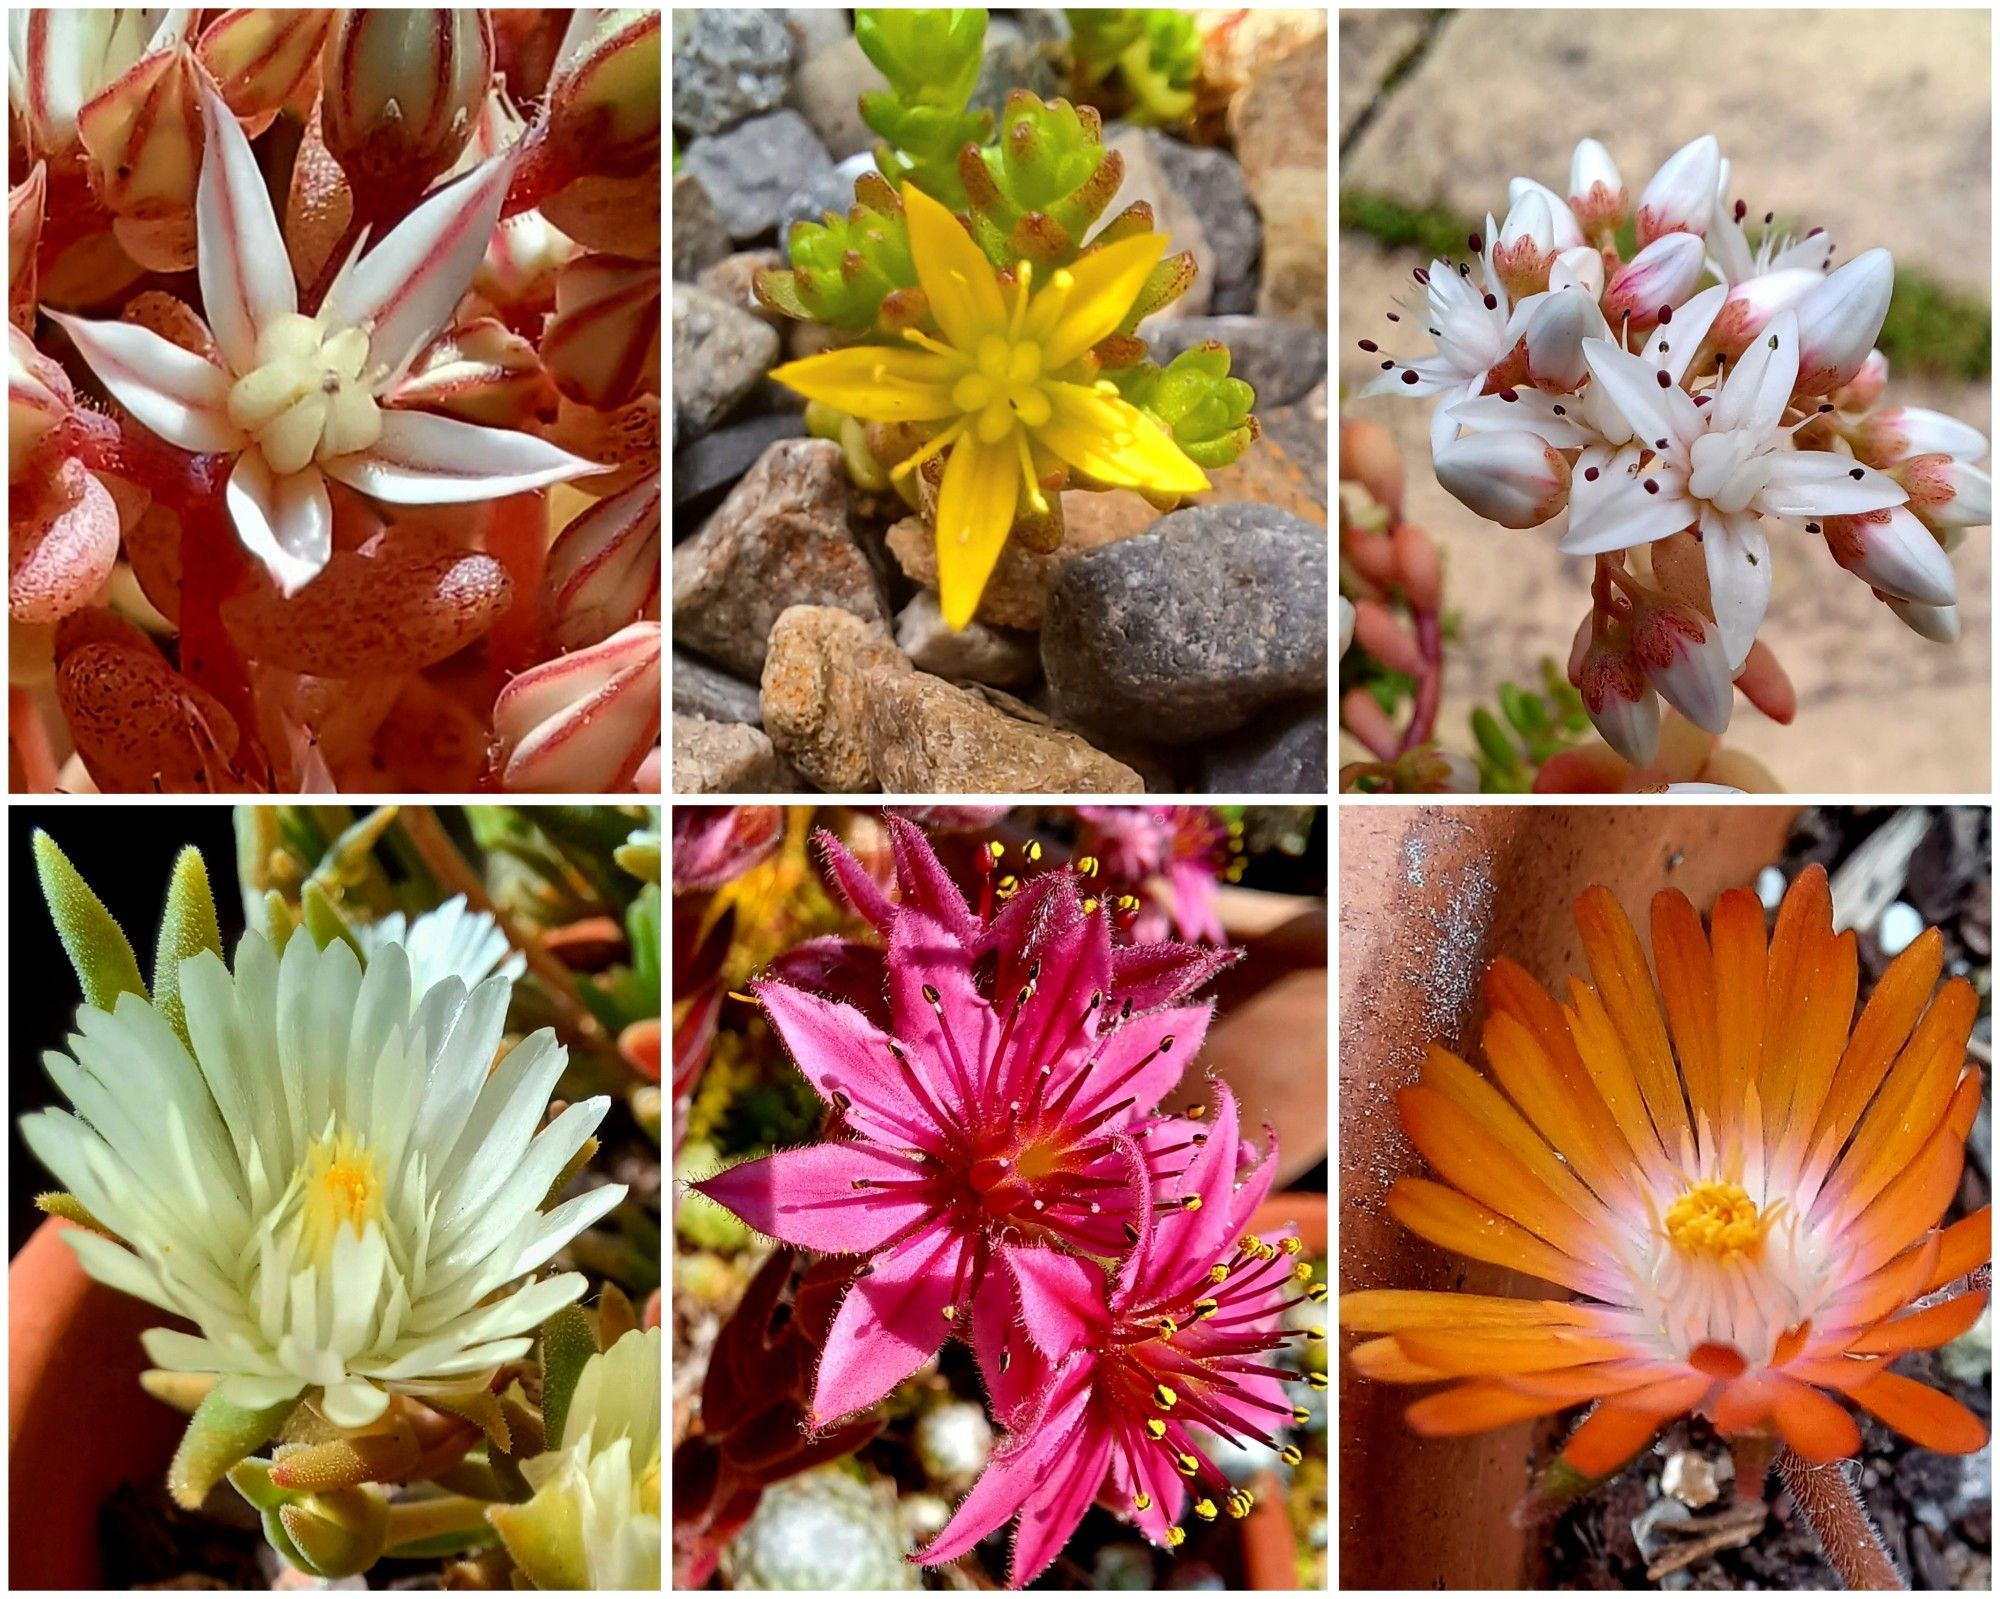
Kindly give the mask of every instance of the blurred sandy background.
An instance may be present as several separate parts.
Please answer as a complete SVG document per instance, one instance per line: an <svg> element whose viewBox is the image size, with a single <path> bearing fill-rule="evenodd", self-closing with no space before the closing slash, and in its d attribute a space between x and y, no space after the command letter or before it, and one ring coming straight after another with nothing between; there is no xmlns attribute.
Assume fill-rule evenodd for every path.
<svg viewBox="0 0 2000 1599"><path fill-rule="evenodd" d="M1656 166L1688 139L1712 131L1732 163L1731 192L1803 231L1825 226L1843 260L1879 244L1896 255L1899 298L1938 291L1920 331L1933 368L1892 360L1890 402L1942 409L1992 435L1991 389L1978 324L1990 298L1990 14L1984 11L1341 11L1341 191L1480 222L1505 210L1508 178L1528 175L1564 192L1574 141L1591 134L1610 148L1634 200ZM1985 792L1991 784L1991 558L1989 530L1977 529L1955 555L1964 636L1947 649L1913 635L1796 524L1774 533L1774 594L1762 637L1777 653L1799 691L1799 716L1789 729L1772 725L1739 698L1727 743L1759 757L1791 792ZM1428 469L1428 404L1383 396L1346 409L1391 426L1406 458L1408 516L1435 536L1447 556L1447 603L1461 626L1449 649L1440 738L1466 749L1470 711L1494 702L1501 681L1533 682L1540 656L1563 658L1588 602L1589 560L1557 556L1551 528L1512 532L1480 521L1437 486ZM1428 251L1346 225L1340 233L1340 381L1350 397L1377 369L1355 341L1369 336L1402 354L1383 315Z"/></svg>

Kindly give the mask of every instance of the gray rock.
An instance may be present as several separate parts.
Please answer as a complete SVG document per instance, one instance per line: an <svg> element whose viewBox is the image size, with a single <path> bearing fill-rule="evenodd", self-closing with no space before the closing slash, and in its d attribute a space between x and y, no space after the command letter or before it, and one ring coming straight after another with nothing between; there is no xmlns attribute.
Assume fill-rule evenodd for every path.
<svg viewBox="0 0 2000 1599"><path fill-rule="evenodd" d="M1259 420L1267 439L1278 446L1305 476L1304 486L1323 507L1328 503L1328 388L1325 378L1295 404L1258 410Z"/></svg>
<svg viewBox="0 0 2000 1599"><path fill-rule="evenodd" d="M733 253L705 268L695 279L696 287L776 328L782 328L786 321L782 314L769 308L756 298L753 285L759 270L780 268L786 263L776 249L760 249Z"/></svg>
<svg viewBox="0 0 2000 1599"><path fill-rule="evenodd" d="M672 293L672 367L676 438L699 436L727 415L778 361L780 342L777 332L756 318L689 284L675 282Z"/></svg>
<svg viewBox="0 0 2000 1599"><path fill-rule="evenodd" d="M843 40L852 37L844 9L782 8L779 12L793 38L794 77L817 54L835 47Z"/></svg>
<svg viewBox="0 0 2000 1599"><path fill-rule="evenodd" d="M781 243L788 253L792 227L799 222L821 223L828 212L845 215L855 204L854 185L860 177L877 169L873 156L865 152L847 157L802 185L786 199L781 211L779 226Z"/></svg>
<svg viewBox="0 0 2000 1599"><path fill-rule="evenodd" d="M1011 17L989 12L981 71L969 102L969 110L992 110L997 122L1009 92L1023 88L1046 100L1060 96L1064 87L1060 65L1068 28L1048 22L1046 12L1025 28Z"/></svg>
<svg viewBox="0 0 2000 1599"><path fill-rule="evenodd" d="M787 91L793 58L793 37L780 12L755 9L703 8L689 16L677 15L672 68L672 119L675 126L692 136L713 135L781 104Z"/></svg>
<svg viewBox="0 0 2000 1599"><path fill-rule="evenodd" d="M723 259L730 251L729 235L705 187L692 173L683 171L674 173L672 197L673 225L673 275L675 279L691 279L704 269Z"/></svg>
<svg viewBox="0 0 2000 1599"><path fill-rule="evenodd" d="M861 118L858 101L863 93L885 90L887 81L850 35L822 49L799 55L788 102L805 117L835 160L872 149L877 137ZM816 12L808 15L823 16L830 13Z"/></svg>
<svg viewBox="0 0 2000 1599"><path fill-rule="evenodd" d="M917 667L943 678L998 685L1020 684L1031 680L1039 673L1039 657L1032 636L999 629L975 620L956 633L944 622L936 594L924 589L900 613L896 622L896 643Z"/></svg>
<svg viewBox="0 0 2000 1599"><path fill-rule="evenodd" d="M677 512L741 478L772 445L787 438L803 437L806 430L802 414L788 411L752 417L718 428L681 446L674 452L672 475L673 503Z"/></svg>
<svg viewBox="0 0 2000 1599"><path fill-rule="evenodd" d="M1105 149L1119 153L1124 160L1124 177L1110 211L1111 215L1141 200L1151 206L1156 231L1167 234L1172 252L1188 251L1194 257L1198 276L1184 295L1146 321L1143 330L1148 337L1167 321L1206 313L1216 279L1215 256L1197 212L1175 185L1163 164L1155 158L1153 141L1145 130L1128 126L1106 136Z"/></svg>
<svg viewBox="0 0 2000 1599"><path fill-rule="evenodd" d="M695 716L709 721L762 725L758 688L694 656L675 649L672 659L672 710L676 716Z"/></svg>
<svg viewBox="0 0 2000 1599"><path fill-rule="evenodd" d="M812 782L828 793L873 792L878 789L866 734L867 705L878 681L911 670L882 627L836 607L795 606L785 611L772 627L761 683L762 718L777 748Z"/></svg>
<svg viewBox="0 0 2000 1599"><path fill-rule="evenodd" d="M704 794L779 793L796 791L800 784L779 756L769 738L760 729L740 723L719 723L677 713L672 718L672 789L676 795Z"/></svg>
<svg viewBox="0 0 2000 1599"><path fill-rule="evenodd" d="M887 627L887 612L869 563L850 532L850 489L838 444L803 438L773 445L696 535L673 550L674 640L745 678L761 676L772 624L786 608L801 604L835 606Z"/></svg>
<svg viewBox="0 0 2000 1599"><path fill-rule="evenodd" d="M1206 340L1220 340L1231 352L1231 374L1249 383L1256 391L1259 410L1296 402L1327 377L1329 353L1328 337L1324 331L1295 323L1250 316L1211 316L1174 319L1148 328L1147 335L1154 359L1162 363Z"/></svg>
<svg viewBox="0 0 2000 1599"><path fill-rule="evenodd" d="M1145 786L1140 774L1071 733L1013 718L979 696L923 672L911 671L877 676L872 682L865 722L873 770L880 787L888 793L1140 793Z"/></svg>
<svg viewBox="0 0 2000 1599"><path fill-rule="evenodd" d="M1288 513L1257 503L1220 503L1187 508L1160 519L1149 531L1079 557L1064 568L1049 597L1041 638L1044 669L1060 719L1116 737L1142 727L1153 742L1182 745L1236 730L1271 702L1324 693L1329 661L1326 530Z"/></svg>
<svg viewBox="0 0 2000 1599"><path fill-rule="evenodd" d="M1324 794L1328 791L1328 721L1324 703L1307 706L1288 720L1269 712L1258 724L1210 750L1204 759L1201 788L1207 793Z"/></svg>
<svg viewBox="0 0 2000 1599"><path fill-rule="evenodd" d="M1224 150L1193 146L1170 135L1155 130L1146 136L1153 155L1175 188L1199 218L1214 257L1216 290L1253 283L1262 232L1238 163Z"/></svg>
<svg viewBox="0 0 2000 1599"><path fill-rule="evenodd" d="M796 110L782 109L752 118L723 133L695 139L684 151L683 168L702 179L731 238L742 244L757 241L777 228L786 200L805 182L830 167L829 157L808 123Z"/></svg>

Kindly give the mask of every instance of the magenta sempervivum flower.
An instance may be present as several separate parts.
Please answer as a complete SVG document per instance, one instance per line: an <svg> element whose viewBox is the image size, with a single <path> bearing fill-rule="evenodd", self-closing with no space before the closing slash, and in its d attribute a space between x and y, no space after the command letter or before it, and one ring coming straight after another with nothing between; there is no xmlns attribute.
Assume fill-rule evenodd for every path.
<svg viewBox="0 0 2000 1599"><path fill-rule="evenodd" d="M1199 1518L1247 1515L1252 1496L1230 1485L1193 1428L1233 1441L1265 1439L1305 1418L1285 1396L1283 1382L1301 1380L1269 1357L1292 1336L1280 1324L1289 1306L1326 1293L1301 1263L1295 1236L1254 1237L1243 1232L1272 1180L1272 1162L1240 1145L1234 1098L1220 1085L1212 1130L1196 1119L1161 1119L1144 1141L1194 1148L1193 1158L1174 1176L1162 1179L1137 1155L1137 1141L1121 1140L1154 1220L1108 1281L1096 1262L1047 1250L1020 1251L1011 1259L1006 1314L982 1315L974 1342L997 1409L1013 1430L947 1526L917 1558L932 1565L955 1559L1009 1520L1019 1519L1008 1580L1019 1588L1047 1569L1094 1501L1101 1500L1162 1547L1178 1546L1190 1495Z"/></svg>
<svg viewBox="0 0 2000 1599"><path fill-rule="evenodd" d="M1212 808L1188 806L1079 806L1078 815L1085 822L1084 846L1102 861L1107 882L1130 892L1140 905L1130 933L1135 944L1173 937L1196 943L1226 943L1217 908L1217 885L1241 875L1240 827Z"/></svg>

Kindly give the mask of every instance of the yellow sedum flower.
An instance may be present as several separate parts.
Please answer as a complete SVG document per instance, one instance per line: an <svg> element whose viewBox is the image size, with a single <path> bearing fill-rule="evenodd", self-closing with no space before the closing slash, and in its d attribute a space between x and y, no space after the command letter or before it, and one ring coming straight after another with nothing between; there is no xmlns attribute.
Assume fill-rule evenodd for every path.
<svg viewBox="0 0 2000 1599"><path fill-rule="evenodd" d="M1139 234L1092 250L1036 288L1031 263L1023 260L1006 286L950 210L906 183L902 188L913 261L939 332L904 331L912 349L870 344L835 350L783 365L771 374L798 392L866 421L940 425L924 445L892 470L900 479L941 453L946 455L935 515L941 612L954 630L968 623L1023 503L1036 514L1049 510L1042 481L1068 467L1108 485L1185 495L1208 488L1207 478L1166 432L1097 378L1091 348L1118 329L1169 242L1159 233Z"/></svg>

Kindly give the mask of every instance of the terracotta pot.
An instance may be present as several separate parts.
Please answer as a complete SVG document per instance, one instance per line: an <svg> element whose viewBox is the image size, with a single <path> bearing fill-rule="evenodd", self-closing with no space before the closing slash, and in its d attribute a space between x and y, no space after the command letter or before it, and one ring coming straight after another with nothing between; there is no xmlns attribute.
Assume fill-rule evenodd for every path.
<svg viewBox="0 0 2000 1599"><path fill-rule="evenodd" d="M1779 854L1798 806L1358 806L1342 810L1340 842L1341 1288L1463 1289L1468 1292L1541 1297L1547 1285L1439 1250L1401 1229L1381 1205L1392 1181L1424 1170L1398 1124L1393 1094L1415 1080L1426 1046L1435 1041L1475 1057L1482 1015L1479 986L1490 960L1505 953L1549 986L1586 970L1570 907L1583 888L1602 883L1617 896L1646 940L1650 898L1661 887L1679 887L1704 913L1723 889L1748 883ZM1343 1363L1341 1386L1340 1584L1349 1589L1533 1587L1539 1550L1507 1518L1528 1484L1526 1464L1536 1437L1531 1423L1463 1439L1421 1440L1401 1421L1408 1390L1350 1378Z"/></svg>
<svg viewBox="0 0 2000 1599"><path fill-rule="evenodd" d="M1321 1162L1327 1154L1327 1076L1324 1057L1329 990L1326 907L1319 900L1225 887L1219 911L1232 941L1249 953L1211 986L1219 1011L1198 1060L1226 1080L1235 1093L1245 1134L1260 1138L1266 1124L1279 1129L1279 1158L1276 1183L1280 1188Z"/></svg>
<svg viewBox="0 0 2000 1599"><path fill-rule="evenodd" d="M1298 1587L1297 1544L1282 1483L1268 1475L1250 1484L1256 1499L1249 1515L1238 1523L1246 1587L1253 1590L1294 1590ZM1270 1197L1255 1211L1249 1231L1261 1233L1294 1224L1308 1254L1323 1254L1326 1248L1328 1216L1326 1195L1303 1192L1283 1192Z"/></svg>
<svg viewBox="0 0 2000 1599"><path fill-rule="evenodd" d="M138 1378L149 1364L138 1338L144 1328L175 1323L154 1308L86 1278L62 1234L71 1224L53 1219L43 1222L10 1264L9 1403L10 1489L9 1585L13 1589L100 1589L105 1583L99 1555L98 1512L108 1496L124 1482L163 1477L186 1420L142 1391Z"/></svg>

